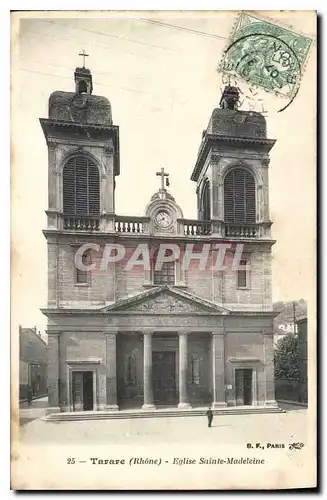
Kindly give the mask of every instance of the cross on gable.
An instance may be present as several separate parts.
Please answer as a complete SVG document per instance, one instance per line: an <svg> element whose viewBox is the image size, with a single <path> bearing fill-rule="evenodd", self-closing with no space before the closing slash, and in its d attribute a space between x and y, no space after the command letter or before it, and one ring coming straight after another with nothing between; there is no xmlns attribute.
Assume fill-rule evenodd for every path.
<svg viewBox="0 0 327 500"><path fill-rule="evenodd" d="M161 168L160 172L156 172L156 176L160 176L161 178L161 191L164 191L165 189L164 184L164 180L165 176L167 178L166 183L167 186L169 186L169 181L168 176L169 178L169 173L166 173L164 170L164 168Z"/></svg>
<svg viewBox="0 0 327 500"><path fill-rule="evenodd" d="M79 56L83 57L83 68L85 68L85 57L89 57L89 54L86 53L84 49L83 50L80 54L79 52Z"/></svg>

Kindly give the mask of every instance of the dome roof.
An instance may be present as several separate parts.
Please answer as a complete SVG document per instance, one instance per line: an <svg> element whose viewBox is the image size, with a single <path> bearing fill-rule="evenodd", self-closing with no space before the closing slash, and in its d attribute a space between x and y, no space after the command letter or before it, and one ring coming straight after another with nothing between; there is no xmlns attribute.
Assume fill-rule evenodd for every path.
<svg viewBox="0 0 327 500"><path fill-rule="evenodd" d="M92 124L112 125L112 116L111 105L108 99L102 96L98 96L85 93L79 93L59 91L54 91L49 98L49 119L58 120L69 122L78 122Z"/></svg>

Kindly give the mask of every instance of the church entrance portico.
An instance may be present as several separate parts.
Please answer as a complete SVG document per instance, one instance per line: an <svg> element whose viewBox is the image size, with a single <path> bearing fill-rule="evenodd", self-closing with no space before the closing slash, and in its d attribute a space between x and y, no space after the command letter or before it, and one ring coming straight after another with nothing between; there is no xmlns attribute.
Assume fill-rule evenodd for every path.
<svg viewBox="0 0 327 500"><path fill-rule="evenodd" d="M120 409L135 408L141 408L145 410L152 410L165 406L172 406L179 409L187 409L193 406L206 405L212 403L212 365L211 336L210 332L192 332L182 329L178 332L162 332L159 327L157 331L129 332L117 331L117 381L118 395L117 404Z"/></svg>
<svg viewBox="0 0 327 500"><path fill-rule="evenodd" d="M106 329L107 335L111 330L117 333L117 404L119 408L141 408L145 410L152 410L159 406L174 406L181 410L213 403L221 405L225 404L224 379L224 356L223 321L228 311L214 304L178 289L166 285L154 288L106 307L103 311L109 324ZM110 357L114 356L114 351L107 352L111 353L106 362L110 365ZM218 331L223 334L214 340Z"/></svg>

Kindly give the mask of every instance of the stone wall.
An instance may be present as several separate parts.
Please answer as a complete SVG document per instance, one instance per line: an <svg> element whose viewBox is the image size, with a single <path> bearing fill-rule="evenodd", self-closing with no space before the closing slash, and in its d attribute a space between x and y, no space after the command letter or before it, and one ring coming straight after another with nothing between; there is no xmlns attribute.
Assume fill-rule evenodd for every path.
<svg viewBox="0 0 327 500"><path fill-rule="evenodd" d="M70 369L77 370L81 370L86 369L95 370L97 387L96 404L97 408L106 406L106 347L104 334L100 331L96 332L92 331L87 332L83 331L69 332L62 331L59 336L59 350L60 354L59 371L60 375L59 384L60 408L68 409L69 402L72 405L72 396L69 392L69 387Z"/></svg>
<svg viewBox="0 0 327 500"><path fill-rule="evenodd" d="M141 407L143 403L143 339L138 333L130 334L123 333L118 335L117 340L117 390L118 406L123 407L127 404L129 407L132 406ZM129 380L127 375L127 365L130 356L133 360L132 372Z"/></svg>
<svg viewBox="0 0 327 500"><path fill-rule="evenodd" d="M81 238L79 244L75 237L67 235L59 238L58 248L54 241L48 241L48 303L50 307L102 307L123 298L132 296L145 291L151 280L151 273L145 273L143 265L135 266L130 270L125 269L128 261L140 241L134 240L127 242L125 257L116 263L109 263L106 270L99 269L101 264L102 252L92 251L92 262L96 265L96 269L90 273L88 284L77 284L74 257L77 250L82 244L89 243L104 244L113 242L113 238L107 237L104 241L94 238ZM245 252L249 263L248 280L248 286L244 289L237 289L237 272L231 269L231 261L225 271L221 272L210 269L217 259L210 253L205 270L200 268L198 260L191 260L188 269L185 273L185 280L186 290L198 296L233 310L251 310L264 311L271 310L271 252L256 248L251 252Z"/></svg>

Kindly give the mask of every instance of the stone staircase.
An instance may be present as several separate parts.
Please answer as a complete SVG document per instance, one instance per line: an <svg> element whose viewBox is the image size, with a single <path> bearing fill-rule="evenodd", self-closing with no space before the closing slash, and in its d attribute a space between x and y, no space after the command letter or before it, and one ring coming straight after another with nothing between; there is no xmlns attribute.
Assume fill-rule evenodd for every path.
<svg viewBox="0 0 327 500"><path fill-rule="evenodd" d="M180 417L189 417L206 416L207 407L205 408L195 408L184 410L179 410L175 408L171 408L151 410L144 410L140 409L116 411L101 411L67 412L54 413L44 417L43 421L50 422L62 422L75 421L98 420L128 419L143 418L157 418ZM286 412L277 406L245 406L243 407L240 406L236 407L229 407L218 409L213 409L214 416L233 415L268 414L275 413L282 413Z"/></svg>

